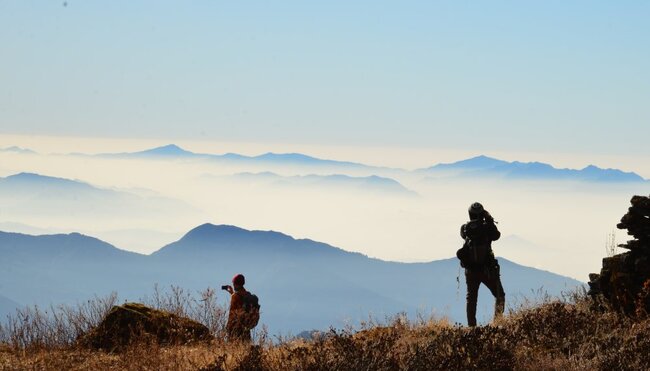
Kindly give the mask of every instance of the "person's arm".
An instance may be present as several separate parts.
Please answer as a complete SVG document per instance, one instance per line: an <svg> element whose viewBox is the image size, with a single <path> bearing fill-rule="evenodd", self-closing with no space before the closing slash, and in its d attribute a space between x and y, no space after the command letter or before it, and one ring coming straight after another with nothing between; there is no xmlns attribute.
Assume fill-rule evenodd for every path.
<svg viewBox="0 0 650 371"><path fill-rule="evenodd" d="M466 239L466 224L463 224L460 229L460 235L462 239Z"/></svg>
<svg viewBox="0 0 650 371"><path fill-rule="evenodd" d="M243 304L241 297L239 295L232 293L231 298L228 316L227 325L227 329L230 329L236 326L237 321L238 311L242 308Z"/></svg>
<svg viewBox="0 0 650 371"><path fill-rule="evenodd" d="M234 294L234 292L231 296L230 308L230 312L232 312L241 309L243 306L243 302L241 296L242 295Z"/></svg>

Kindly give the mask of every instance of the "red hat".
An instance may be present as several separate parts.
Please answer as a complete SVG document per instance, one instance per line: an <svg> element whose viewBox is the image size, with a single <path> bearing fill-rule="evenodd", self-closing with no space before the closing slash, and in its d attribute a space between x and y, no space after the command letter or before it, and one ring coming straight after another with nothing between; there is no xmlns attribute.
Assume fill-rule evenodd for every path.
<svg viewBox="0 0 650 371"><path fill-rule="evenodd" d="M239 286L243 286L245 283L245 278L242 274L238 274L234 276L232 280L233 284Z"/></svg>

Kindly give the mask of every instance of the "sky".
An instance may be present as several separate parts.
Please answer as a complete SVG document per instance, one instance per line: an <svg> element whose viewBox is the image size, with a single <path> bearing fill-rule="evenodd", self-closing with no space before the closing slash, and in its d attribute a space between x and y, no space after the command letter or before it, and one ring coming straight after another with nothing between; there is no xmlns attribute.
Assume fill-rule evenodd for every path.
<svg viewBox="0 0 650 371"><path fill-rule="evenodd" d="M460 153L493 152L529 157L533 154L582 158L637 158L650 155L646 139L650 134L650 48L649 3L640 1L601 2L597 1L491 2L447 1L244 1L2 1L0 5L0 134L7 135L109 138L150 140L168 138L179 141L271 144L281 151L284 144L319 147L397 148Z"/></svg>
<svg viewBox="0 0 650 371"><path fill-rule="evenodd" d="M225 170L199 165L187 167L115 163L51 155L71 152L98 153L137 151L173 143L193 152L256 155L267 152L299 152L322 158L415 169L483 154L510 161L540 161L562 168L582 168L590 164L635 172L650 180L650 68L650 2L638 1L329 1L14 1L0 0L0 148L20 146L39 151L43 156L0 154L0 177L26 170L82 180L103 187L144 187L207 209L208 218L190 220L172 230L178 234L201 222L210 221L258 229L272 229L388 259L407 261L449 257L457 246L457 224L464 220L467 203L484 198L500 216L506 233L551 250L541 267L582 279L599 264L605 240L628 205L629 189L616 190L530 187L486 188L479 184L412 185L425 196L419 201L361 199L355 195L330 195L339 198L312 205L310 192L297 201L292 193L280 197L269 189L251 196L237 187L223 188L230 198L214 192L214 185L188 182L206 172L220 174ZM15 220L5 215L0 222L22 222L36 228L79 228L75 221L59 226L36 220ZM127 227L117 224L100 231L110 237ZM167 225L141 225L141 229L169 232ZM572 263L588 253L591 261ZM529 255L526 264L533 264L537 256ZM339 204L348 208L342 219ZM551 224L552 233L539 226ZM430 246L445 246L434 253Z"/></svg>

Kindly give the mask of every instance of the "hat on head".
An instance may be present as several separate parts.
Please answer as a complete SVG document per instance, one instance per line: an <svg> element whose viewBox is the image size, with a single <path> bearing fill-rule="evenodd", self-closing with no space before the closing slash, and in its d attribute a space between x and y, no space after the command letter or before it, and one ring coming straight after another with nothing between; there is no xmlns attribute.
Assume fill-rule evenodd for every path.
<svg viewBox="0 0 650 371"><path fill-rule="evenodd" d="M232 280L233 284L237 286L243 286L245 283L245 279L244 275L240 274L238 274L234 276Z"/></svg>
<svg viewBox="0 0 650 371"><path fill-rule="evenodd" d="M469 208L468 211L470 218L470 219L474 220L478 219L482 217L485 211L483 205L478 202L474 202Z"/></svg>

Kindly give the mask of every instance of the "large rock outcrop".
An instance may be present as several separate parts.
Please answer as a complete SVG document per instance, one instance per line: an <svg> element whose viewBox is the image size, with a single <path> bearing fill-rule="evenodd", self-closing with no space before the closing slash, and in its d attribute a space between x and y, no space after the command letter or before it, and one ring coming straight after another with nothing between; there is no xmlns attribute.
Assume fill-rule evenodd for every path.
<svg viewBox="0 0 650 371"><path fill-rule="evenodd" d="M643 196L632 196L631 205L617 226L620 229L626 229L628 234L635 238L619 246L629 250L627 252L604 258L600 274L590 274L589 292L596 300L604 300L613 308L628 314L646 314L650 312L650 198Z"/></svg>
<svg viewBox="0 0 650 371"><path fill-rule="evenodd" d="M212 340L213 337L207 327L195 321L171 313L150 308L138 303L127 303L120 306L114 306L99 325L79 339L79 344L85 347L110 351L120 351L130 344L140 342L154 341L162 345L173 345L188 344Z"/></svg>

